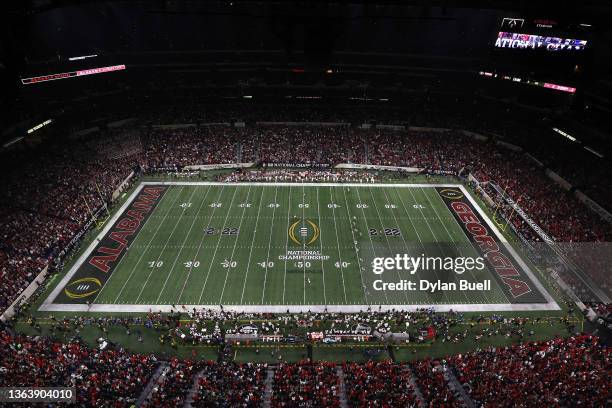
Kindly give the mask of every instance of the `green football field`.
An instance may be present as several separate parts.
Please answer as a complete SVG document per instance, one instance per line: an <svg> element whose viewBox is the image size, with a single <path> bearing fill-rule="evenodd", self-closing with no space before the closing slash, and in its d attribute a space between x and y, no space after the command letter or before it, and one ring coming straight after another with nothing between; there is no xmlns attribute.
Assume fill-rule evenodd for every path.
<svg viewBox="0 0 612 408"><path fill-rule="evenodd" d="M503 238L464 188L458 185L420 185L245 183L241 184L173 182L141 184L44 302L41 310L142 311L171 309L180 305L237 308L248 311L325 310L350 311L373 307L410 307L437 306L467 310L525 310L530 307L556 309L556 304L516 253L507 253L530 291L516 298L506 280L487 262L485 269L468 271L462 274L438 268L413 275L404 270L387 271L379 275L372 272L372 259L406 253L414 256L451 257L477 257L483 254L452 210L453 201L460 201L469 206L501 247ZM446 283L458 283L460 279L476 282L490 281L488 290L377 290L383 283L421 279Z"/></svg>

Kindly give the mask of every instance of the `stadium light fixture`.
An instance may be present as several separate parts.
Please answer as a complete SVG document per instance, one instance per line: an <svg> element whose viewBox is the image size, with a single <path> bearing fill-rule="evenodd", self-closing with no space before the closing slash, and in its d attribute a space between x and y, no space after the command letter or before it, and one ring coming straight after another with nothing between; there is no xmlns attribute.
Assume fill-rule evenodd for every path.
<svg viewBox="0 0 612 408"><path fill-rule="evenodd" d="M32 128L27 130L27 133L30 134L39 129L53 122L53 120L51 119L49 119L37 125Z"/></svg>
<svg viewBox="0 0 612 408"><path fill-rule="evenodd" d="M577 142L577 140L576 138L561 130L555 127L552 128L552 129L559 134L563 136L573 142Z"/></svg>
<svg viewBox="0 0 612 408"><path fill-rule="evenodd" d="M514 82L518 83L522 83L534 86L537 86L549 89L570 93L575 93L577 88L568 86L545 82L534 81L530 79L524 79L519 77L515 77L508 75L499 74L483 71L479 71L479 75L490 78L497 78Z"/></svg>
<svg viewBox="0 0 612 408"><path fill-rule="evenodd" d="M604 158L604 155L593 149L587 146L583 147L588 151L600 158Z"/></svg>
<svg viewBox="0 0 612 408"><path fill-rule="evenodd" d="M99 55L95 54L93 54L91 55L80 56L74 57L70 57L69 60L70 61L84 60L84 59L97 57Z"/></svg>
<svg viewBox="0 0 612 408"><path fill-rule="evenodd" d="M3 147L6 148L20 141L25 138L22 136L20 136L4 144Z"/></svg>

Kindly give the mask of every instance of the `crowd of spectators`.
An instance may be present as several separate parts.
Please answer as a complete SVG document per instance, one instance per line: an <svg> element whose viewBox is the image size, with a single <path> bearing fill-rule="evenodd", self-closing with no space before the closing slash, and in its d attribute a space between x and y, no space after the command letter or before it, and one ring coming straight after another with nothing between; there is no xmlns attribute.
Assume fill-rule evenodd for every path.
<svg viewBox="0 0 612 408"><path fill-rule="evenodd" d="M480 183L494 182L519 204L535 221L556 240L562 242L579 242L604 241L610 237L610 227L600 221L599 217L546 176L540 167L521 152L512 150L494 142L477 140L458 132L402 131L383 129L366 130L347 127L296 127L273 125L248 128L219 128L216 132L206 128L205 135L199 130L188 129L167 131L163 136L151 138L151 147L146 149L147 164L155 163L160 167L171 164L180 166L197 162L204 164L239 161L284 164L321 164L331 166L342 162L416 168L424 171L456 173L463 169L470 170ZM538 236L527 231L530 227L521 219L515 218L516 227L525 230L530 239L541 240ZM241 180L248 176L243 174L231 176ZM214 156L210 154L211 147L217 152ZM201 145L205 139L206 146ZM220 135L218 140L214 135Z"/></svg>
<svg viewBox="0 0 612 408"><path fill-rule="evenodd" d="M261 364L216 363L208 362L204 364L198 378L197 390L193 398L192 407L201 408L227 406L234 406L248 408L255 408L262 405L264 389L264 381L266 377L266 366Z"/></svg>
<svg viewBox="0 0 612 408"><path fill-rule="evenodd" d="M0 238L0 310L4 310L55 256L66 247L73 237L91 217L109 201L112 193L131 171L131 160L123 158L110 159L97 153L96 145L75 142L69 150L56 145L32 152L18 152L4 158L3 167L0 177L4 192L0 197L0 223L2 230Z"/></svg>
<svg viewBox="0 0 612 408"><path fill-rule="evenodd" d="M272 400L272 407L276 408L285 407L289 408L294 407L340 407L339 379L335 367L334 363L314 363L305 361L295 364L280 364L275 370Z"/></svg>
<svg viewBox="0 0 612 408"><path fill-rule="evenodd" d="M62 343L42 337L32 337L14 336L3 330L0 334L0 353L2 357L0 364L0 386L45 387L76 387L76 401L79 406L104 407L125 407L135 403L149 380L158 363L154 356L131 354L123 350L103 350L93 349L77 341Z"/></svg>
<svg viewBox="0 0 612 408"><path fill-rule="evenodd" d="M304 361L292 364L282 363L274 365L182 360L172 358L164 363L152 355L133 354L117 348L92 348L74 339L62 343L40 336L35 337L17 336L3 329L0 333L0 386L76 387L76 401L79 406L104 407L126 407L143 400L143 406L183 406L188 400L194 407L225 406L255 407L263 405L266 391L272 407L338 407L344 399L349 407L398 406L463 406L466 398L478 406L577 406L596 407L605 406L610 397L610 372L612 365L610 348L601 344L598 337L584 334L538 342L529 342L507 347L491 347L438 360L415 360L406 365L389 361L344 364ZM452 377L459 388L448 386Z"/></svg>
<svg viewBox="0 0 612 408"><path fill-rule="evenodd" d="M346 363L342 366L345 378L347 403L352 407L371 407L375 406L386 407L414 407L418 406L416 391L411 382L411 375L409 369L405 366L396 364L390 361L378 362L371 361L364 364L352 363Z"/></svg>
<svg viewBox="0 0 612 408"><path fill-rule="evenodd" d="M441 366L428 359L424 360L416 361L411 364L412 369L415 375L415 380L426 404L431 407L462 407L464 403L455 396L455 392L451 390L444 376Z"/></svg>
<svg viewBox="0 0 612 408"><path fill-rule="evenodd" d="M602 221L598 215L591 211L574 196L563 189L549 178L545 174L537 165L521 154L514 151L496 147L491 144L484 144L484 149L480 154L478 163L472 163L471 170L480 183L492 181L517 203L535 222L555 240L561 242L582 242L603 241L610 240L610 225ZM528 227L524 221L517 221L521 230Z"/></svg>
<svg viewBox="0 0 612 408"><path fill-rule="evenodd" d="M220 176L220 180L226 182L239 182L243 181L254 182L326 182L361 183L374 183L381 180L375 173L351 171L308 170L296 171L278 169L276 170L268 170L256 171L246 170L234 172L229 175L224 175Z"/></svg>
<svg viewBox="0 0 612 408"><path fill-rule="evenodd" d="M602 407L609 403L610 396L610 373L612 369L612 356L608 347L599 344L598 338L588 335L579 335L568 339L559 338L544 342L528 343L502 348L492 348L452 357L448 360L450 365L455 367L458 379L463 384L471 398L478 404L483 406L512 407L520 403L524 406L545 406L554 407L571 406Z"/></svg>
<svg viewBox="0 0 612 408"><path fill-rule="evenodd" d="M172 358L162 372L151 392L142 406L145 407L161 407L176 408L183 407L188 393L194 381L193 377L196 371L197 364L189 360L180 360Z"/></svg>
<svg viewBox="0 0 612 408"><path fill-rule="evenodd" d="M364 151L363 140L355 134L355 130L346 126L332 127L291 127L275 125L277 126L259 126L255 127L249 137L253 138L259 144L259 153L251 157L265 163L323 163L327 164L346 163L362 163L364 159Z"/></svg>
<svg viewBox="0 0 612 408"><path fill-rule="evenodd" d="M157 169L181 168L190 165L201 165L221 163L235 163L237 159L238 140L243 140L241 129L224 126L201 127L192 127L173 129L160 129L154 128L146 129L141 136L144 152L138 159L141 166L145 171L149 169L153 171Z"/></svg>
<svg viewBox="0 0 612 408"><path fill-rule="evenodd" d="M607 317L612 316L612 304L605 304L600 302L596 302L588 303L587 301L587 306L592 308L596 314L600 316Z"/></svg>
<svg viewBox="0 0 612 408"><path fill-rule="evenodd" d="M574 197L568 194L547 177L540 168L521 153L506 148L496 143L477 140L456 132L397 131L381 129L365 130L346 127L291 127L275 125L250 128L203 128L150 131L150 147L146 148L146 163L162 167L168 165L206 164L239 161L238 152L243 151L240 159L244 162L318 164L332 165L344 162L410 167L436 171L457 172L467 166L480 182L493 181L523 205L525 210L547 231L558 241L603 241L610 233L609 228L601 227L597 216L588 210ZM243 142L246 148L240 149Z"/></svg>

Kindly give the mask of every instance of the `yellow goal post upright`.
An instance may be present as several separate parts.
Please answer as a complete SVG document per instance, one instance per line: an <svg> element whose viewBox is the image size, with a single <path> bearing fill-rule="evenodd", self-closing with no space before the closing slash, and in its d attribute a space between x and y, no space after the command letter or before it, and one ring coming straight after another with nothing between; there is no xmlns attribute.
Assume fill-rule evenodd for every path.
<svg viewBox="0 0 612 408"><path fill-rule="evenodd" d="M516 204L512 206L512 210L508 217L506 219L506 228L508 224L512 222L512 220L516 213L516 209L521 200L522 196L521 194L515 203ZM505 229L504 230L505 232Z"/></svg>
<svg viewBox="0 0 612 408"><path fill-rule="evenodd" d="M104 208L106 211L102 213L101 212L97 218L96 217L95 224L97 229L101 229L105 224L106 222L110 217L107 206L107 205L104 201Z"/></svg>
<svg viewBox="0 0 612 408"><path fill-rule="evenodd" d="M99 215L95 222L98 229L102 228L102 227L110 217L110 211L109 213L107 202L104 200L97 182L95 184L98 194L100 200L103 204L104 208L104 214L99 214Z"/></svg>
<svg viewBox="0 0 612 408"><path fill-rule="evenodd" d="M498 190L500 186L496 185L494 189L501 198L494 201L495 205L494 211L492 216L493 220L496 224L502 231L506 232L508 224L510 221L514 212L515 208L513 206L510 216L506 218L502 214L502 206L506 196L507 196L506 191L507 185L501 192Z"/></svg>
<svg viewBox="0 0 612 408"><path fill-rule="evenodd" d="M506 232L508 226L517 212L518 203L521 203L522 195L515 201L511 200L515 203L512 206L510 214L506 216L502 215L502 209L501 207L508 196L506 192L507 187L503 189L496 185L494 185L494 189L500 197L500 199L495 201L495 209L493 215L493 220L502 231Z"/></svg>
<svg viewBox="0 0 612 408"><path fill-rule="evenodd" d="M97 192L98 190L98 195L100 199L103 204L103 208L100 208L95 214L84 195L82 198L91 217L93 219L97 229L100 229L110 217L110 213L108 207L106 203L103 199L96 183Z"/></svg>

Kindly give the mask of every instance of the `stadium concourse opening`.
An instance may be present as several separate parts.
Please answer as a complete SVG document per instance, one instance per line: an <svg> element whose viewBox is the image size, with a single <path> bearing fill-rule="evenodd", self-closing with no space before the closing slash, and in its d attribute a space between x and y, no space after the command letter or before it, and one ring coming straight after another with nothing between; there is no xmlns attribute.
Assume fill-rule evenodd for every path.
<svg viewBox="0 0 612 408"><path fill-rule="evenodd" d="M500 311L559 310L559 307L522 258L483 211L465 187L459 184L258 183L174 182L143 182L129 197L40 307L40 311L143 312L157 310L169 312L179 306L259 312L301 312L305 311L354 312L375 308L379 310L416 310L427 306L439 311ZM394 254L453 260L469 258L482 259L483 267L455 273L438 265L411 274L403 269L382 274L372 273L374 259Z"/></svg>

